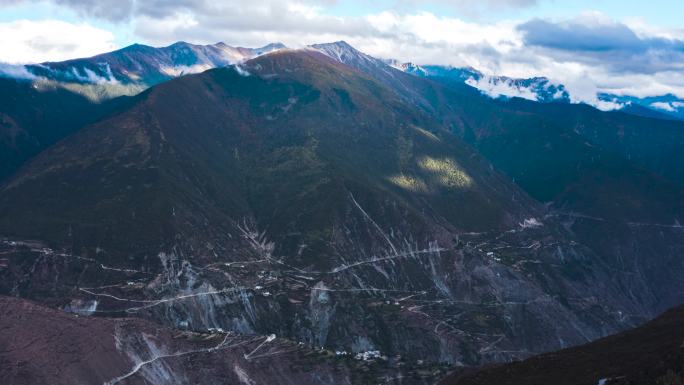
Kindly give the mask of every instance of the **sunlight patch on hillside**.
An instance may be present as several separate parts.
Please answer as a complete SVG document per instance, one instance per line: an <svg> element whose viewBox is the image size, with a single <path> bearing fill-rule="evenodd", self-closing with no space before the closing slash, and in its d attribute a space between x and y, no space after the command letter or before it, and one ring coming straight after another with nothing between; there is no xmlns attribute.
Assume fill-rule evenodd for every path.
<svg viewBox="0 0 684 385"><path fill-rule="evenodd" d="M420 192L424 193L428 192L428 188L424 181L416 177L410 175L400 174L399 175L395 175L388 178L390 182L401 188L414 192Z"/></svg>
<svg viewBox="0 0 684 385"><path fill-rule="evenodd" d="M441 158L441 159L425 156L419 160L418 164L422 169L432 173L438 182L444 186L449 187L455 187L462 188L471 186L473 182L471 177L463 171L455 161L449 158Z"/></svg>

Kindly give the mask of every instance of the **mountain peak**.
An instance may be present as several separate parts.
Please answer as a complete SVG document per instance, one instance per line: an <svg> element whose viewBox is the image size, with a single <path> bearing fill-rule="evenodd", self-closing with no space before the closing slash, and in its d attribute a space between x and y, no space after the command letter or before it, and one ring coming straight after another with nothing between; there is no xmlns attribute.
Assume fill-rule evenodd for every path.
<svg viewBox="0 0 684 385"><path fill-rule="evenodd" d="M350 52L357 53L361 53L358 50L344 40L334 42L326 43L320 43L311 45L311 47L320 50L334 50Z"/></svg>
<svg viewBox="0 0 684 385"><path fill-rule="evenodd" d="M146 50L155 49L154 47L147 45L138 43L134 43L132 44L124 47L109 53L122 52L133 52L142 50ZM96 55L93 57L97 57L109 54L107 53L103 53L101 54ZM78 59L70 59L69 61L80 60Z"/></svg>
<svg viewBox="0 0 684 385"><path fill-rule="evenodd" d="M427 76L427 70L423 68L423 67L412 62L402 62L395 59L388 59L384 62L394 68L403 72L420 75L421 76Z"/></svg>
<svg viewBox="0 0 684 385"><path fill-rule="evenodd" d="M353 48L349 43L344 40L338 40L338 41L323 43L318 43L311 45L314 46L337 46L344 47Z"/></svg>
<svg viewBox="0 0 684 385"><path fill-rule="evenodd" d="M287 48L287 46L281 42L276 42L274 43L270 43L258 49L282 49Z"/></svg>
<svg viewBox="0 0 684 385"><path fill-rule="evenodd" d="M381 65L385 65L385 63L366 54L358 50L345 41L341 40L336 42L328 43L315 44L308 46L342 63L356 67L364 67L372 63L375 65L379 64Z"/></svg>
<svg viewBox="0 0 684 385"><path fill-rule="evenodd" d="M354 47L344 40L341 40L331 43L330 44L334 45L351 49L354 49Z"/></svg>
<svg viewBox="0 0 684 385"><path fill-rule="evenodd" d="M262 47L256 48L251 48L249 49L252 53L253 56L258 56L269 53L275 51L288 48L284 44L280 42L275 42L277 43L270 43Z"/></svg>

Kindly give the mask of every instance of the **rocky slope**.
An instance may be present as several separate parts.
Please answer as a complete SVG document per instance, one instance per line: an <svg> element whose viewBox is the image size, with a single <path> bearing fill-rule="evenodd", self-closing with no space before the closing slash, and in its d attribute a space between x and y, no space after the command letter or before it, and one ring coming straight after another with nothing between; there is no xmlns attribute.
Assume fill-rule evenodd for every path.
<svg viewBox="0 0 684 385"><path fill-rule="evenodd" d="M173 330L134 318L81 317L44 307L28 301L7 297L0 297L0 310L4 314L0 321L0 374L7 385L54 384L106 384L158 384L319 384L323 383L350 384L374 383L387 379L388 383L394 383L382 363L337 356L328 351L316 350L273 336L243 335L215 330L203 333ZM415 376L416 383L420 383L420 373L405 374ZM403 369L396 369L394 373L401 374Z"/></svg>

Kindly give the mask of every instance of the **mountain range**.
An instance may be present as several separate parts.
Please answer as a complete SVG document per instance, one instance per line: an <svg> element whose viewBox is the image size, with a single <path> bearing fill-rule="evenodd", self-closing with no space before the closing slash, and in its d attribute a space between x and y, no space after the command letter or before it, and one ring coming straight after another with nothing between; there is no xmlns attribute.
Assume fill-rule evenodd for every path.
<svg viewBox="0 0 684 385"><path fill-rule="evenodd" d="M388 64L402 71L423 77L440 78L444 81L467 84L478 89L484 94L494 98L520 98L545 103L561 103L582 102L573 97L563 84L552 81L544 77L522 78L512 78L504 76L486 75L472 67L458 67L434 65L418 65L411 63L404 63L394 60L385 60ZM684 120L684 100L671 94L647 97L639 97L606 93L601 93L596 96L599 101L608 103L610 109L618 110L633 115L667 119Z"/></svg>
<svg viewBox="0 0 684 385"><path fill-rule="evenodd" d="M134 44L119 50L89 58L24 65L0 65L0 76L27 78L57 83L94 99L106 99L122 95L133 95L151 86L178 76L200 72L213 68L234 64L277 50L287 48L281 43L272 43L259 48L232 47L222 42L208 45L200 45L178 42L169 46L157 48L140 44ZM436 65L417 65L411 62L406 63L386 58L385 62L396 69L422 77L442 78L449 81L466 83L493 98L521 98L546 103L569 103L575 100L564 85L544 77L518 78L485 74L471 67L459 67ZM596 96L602 102L608 103L616 109L633 115L669 119L684 120L684 100L672 94L646 97L602 93Z"/></svg>
<svg viewBox="0 0 684 385"><path fill-rule="evenodd" d="M282 43L269 44L260 48L233 47L221 42L213 45L196 45L178 41L170 46L158 48L139 44L132 45L119 50L84 59L76 59L63 62L49 62L25 66L26 70L34 76L68 83L108 83L133 84L148 87L179 76L201 72L209 69L238 63L285 47Z"/></svg>
<svg viewBox="0 0 684 385"><path fill-rule="evenodd" d="M171 357L177 352L211 348L221 338L244 338L269 345L276 337L279 345L266 353L290 363L253 372L251 352L230 355L231 376L273 376L300 372L301 358L321 351L319 359L307 359L303 384L337 377L340 382L434 383L449 368L505 362L584 343L636 326L684 301L683 170L684 122L596 109L566 102L568 91L541 78L488 80L476 71L399 65L366 55L343 41L290 50L279 44L253 49L179 43L160 49L137 45L94 57L28 67L31 79L0 79L0 144L4 155L0 177L0 294L23 298L95 320L83 322L84 330L108 330L111 316L142 318L125 327L127 335L140 339L158 329L159 341L142 348L108 350L102 360L117 360L117 368L149 366L124 380L172 383L220 378L220 371L202 376L196 367L157 360L152 347ZM469 79L548 92L544 103L518 98L491 98L470 85ZM366 378L350 378L347 373L362 362ZM65 317L45 308L34 312L42 317ZM6 300L6 308L34 307ZM104 382L124 381L113 372ZM185 340L173 342L172 333L182 333ZM82 373L84 384L95 378Z"/></svg>

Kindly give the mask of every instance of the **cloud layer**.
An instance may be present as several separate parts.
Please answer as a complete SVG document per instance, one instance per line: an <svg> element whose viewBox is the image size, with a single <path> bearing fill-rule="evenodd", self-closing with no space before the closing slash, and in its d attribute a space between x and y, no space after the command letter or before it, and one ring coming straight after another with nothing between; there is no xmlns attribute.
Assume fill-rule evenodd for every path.
<svg viewBox="0 0 684 385"><path fill-rule="evenodd" d="M129 25L133 34L142 42L155 45L164 45L180 40L202 43L226 42L235 45L257 46L278 41L294 47L343 39L371 55L418 63L475 67L485 74L518 77L546 76L555 82L565 84L573 100L587 102L605 109L614 108L614 103L598 100L597 93L605 93L643 97L670 93L684 99L684 32L658 29L640 22L622 23L597 13L586 13L567 20L515 20L492 23L467 21L454 17L441 17L429 12L415 10L426 4L457 7L462 10L504 7L531 7L543 0L396 0L397 7L370 14L340 17L330 13L328 6L336 4L336 0L264 0L260 1L158 0L51 0L54 4L68 8L90 21L100 19ZM0 24L0 34L6 53L0 60L22 61L35 60L30 51L41 52L40 58L58 59L77 56L86 51L90 54L111 49L113 37L89 25L60 25L66 33L51 33L58 41L46 36L47 26L34 21L32 26Z"/></svg>
<svg viewBox="0 0 684 385"><path fill-rule="evenodd" d="M33 21L23 20L8 22L0 22L0 61L7 63L20 63L64 60L77 57L90 56L96 53L109 51L116 48L114 41L114 35L110 32L90 25L86 23L74 24L57 20Z"/></svg>
<svg viewBox="0 0 684 385"><path fill-rule="evenodd" d="M572 58L585 64L606 66L613 71L650 74L655 72L684 70L684 40L654 36L640 36L627 25L603 18L599 15L590 15L584 17L558 23L537 19L519 25L518 29L524 33L524 45L547 50L546 54L566 61Z"/></svg>

